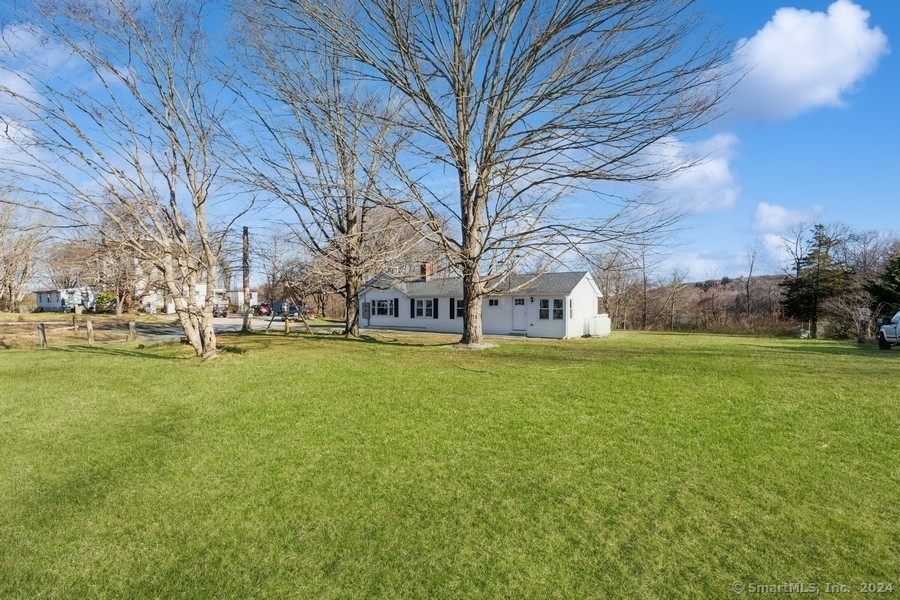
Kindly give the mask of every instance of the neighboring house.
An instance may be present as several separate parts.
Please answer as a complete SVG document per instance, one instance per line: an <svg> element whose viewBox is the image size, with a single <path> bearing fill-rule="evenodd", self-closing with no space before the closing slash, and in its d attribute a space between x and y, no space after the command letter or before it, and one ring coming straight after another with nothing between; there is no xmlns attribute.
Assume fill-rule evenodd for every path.
<svg viewBox="0 0 900 600"><path fill-rule="evenodd" d="M598 314L599 289L588 272L568 272L509 276L497 292L484 298L482 302L482 330L486 334L565 339L590 335L609 335L610 321L607 315ZM453 333L463 333L463 308L462 277L430 278L427 269L423 269L423 275L418 281L409 281L383 274L368 282L360 292L360 323L361 327L401 329Z"/></svg>
<svg viewBox="0 0 900 600"><path fill-rule="evenodd" d="M239 310L242 310L244 301L244 292L242 288L238 290L230 290L224 293L227 298L227 302L234 306ZM251 308L256 306L259 304L258 291L254 290L250 290L250 301L249 303ZM218 296L221 290L216 289L216 292Z"/></svg>
<svg viewBox="0 0 900 600"><path fill-rule="evenodd" d="M162 309L166 314L174 314L176 310L174 299L163 290L155 290L146 294L143 301L143 308L145 312L154 313ZM227 292L222 288L214 288L214 305L228 305L230 301L230 295L238 292ZM205 299L207 287L205 283L197 283L195 287L195 296L194 303L201 308L205 306ZM241 290L239 298L243 299L243 293ZM251 296L251 298L255 297L255 291Z"/></svg>
<svg viewBox="0 0 900 600"><path fill-rule="evenodd" d="M96 292L92 289L88 287L83 287L79 288L75 288L51 290L41 290L35 292L36 298L36 306L38 311L69 312L75 310L75 306L80 306L86 309L93 309L96 301Z"/></svg>

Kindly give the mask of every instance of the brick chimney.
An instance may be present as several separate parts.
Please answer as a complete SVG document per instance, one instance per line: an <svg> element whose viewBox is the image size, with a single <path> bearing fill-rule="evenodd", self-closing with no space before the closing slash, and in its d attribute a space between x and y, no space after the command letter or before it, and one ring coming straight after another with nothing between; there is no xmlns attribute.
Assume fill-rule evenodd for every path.
<svg viewBox="0 0 900 600"><path fill-rule="evenodd" d="M420 266L420 281L429 281L432 275L432 267L430 263L422 263Z"/></svg>

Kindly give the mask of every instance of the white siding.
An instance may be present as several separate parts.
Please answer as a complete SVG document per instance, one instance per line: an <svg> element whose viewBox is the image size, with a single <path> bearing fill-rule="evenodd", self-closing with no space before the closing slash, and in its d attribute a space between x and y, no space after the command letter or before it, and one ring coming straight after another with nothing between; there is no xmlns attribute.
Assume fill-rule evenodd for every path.
<svg viewBox="0 0 900 600"><path fill-rule="evenodd" d="M41 291L36 293L37 303L37 307L46 310L58 310L60 306L60 291Z"/></svg>
<svg viewBox="0 0 900 600"><path fill-rule="evenodd" d="M597 314L599 290L593 285L593 281L586 278L582 279L572 292L570 297L572 309L567 306L567 316L569 320L569 325L566 337L580 337L590 333L590 319Z"/></svg>
<svg viewBox="0 0 900 600"><path fill-rule="evenodd" d="M488 335L525 335L532 337L560 339L570 337L580 337L589 333L590 319L597 314L597 299L600 291L589 275L585 276L568 295L563 293L535 295L528 293L515 293L508 295L485 298L482 303L482 331ZM410 298L398 290L367 288L360 294L360 327L385 328L452 333L463 333L463 318L451 314L449 297L437 298L437 318L411 316ZM516 297L525 299L525 330L513 331L514 301ZM375 315L372 311L372 302L380 300L398 303L399 315ZM562 319L553 319L553 300L559 300L563 302ZM540 302L543 298L549 301L549 319L540 319ZM497 306L489 306L492 299L497 301Z"/></svg>
<svg viewBox="0 0 900 600"><path fill-rule="evenodd" d="M216 290L217 295L227 296L228 302L240 309L242 309L244 300L244 293L242 289L238 290L230 290L227 292L220 290ZM258 291L250 290L250 306L253 307L259 305L258 295Z"/></svg>
<svg viewBox="0 0 900 600"><path fill-rule="evenodd" d="M535 295L533 304L530 296L527 302L528 310L528 324L527 335L528 337L561 339L565 337L566 328L565 309L563 312L563 319L553 319L553 299L563 300L565 306L566 296L559 294L557 295ZM549 300L549 308L548 319L540 319L540 300Z"/></svg>
<svg viewBox="0 0 900 600"><path fill-rule="evenodd" d="M499 296L501 297L485 298L482 302L482 327L483 333L493 335L507 335L512 333L512 320L513 298L509 296ZM497 306L490 306L490 299L497 300Z"/></svg>
<svg viewBox="0 0 900 600"><path fill-rule="evenodd" d="M91 288L83 287L85 288L73 288L61 290L47 290L36 292L37 306L43 310L50 311L57 311L61 310L70 311L77 306L82 306L86 308L91 309L95 306L96 294Z"/></svg>
<svg viewBox="0 0 900 600"><path fill-rule="evenodd" d="M396 290L367 289L360 295L360 327L386 328L454 333L462 333L462 318L450 319L450 298L438 298L437 311L438 318L430 317L419 317L411 316L410 298ZM372 313L372 301L383 300L396 303L399 309L399 316L387 315L376 315ZM366 309L363 303L369 303L369 318L365 319Z"/></svg>

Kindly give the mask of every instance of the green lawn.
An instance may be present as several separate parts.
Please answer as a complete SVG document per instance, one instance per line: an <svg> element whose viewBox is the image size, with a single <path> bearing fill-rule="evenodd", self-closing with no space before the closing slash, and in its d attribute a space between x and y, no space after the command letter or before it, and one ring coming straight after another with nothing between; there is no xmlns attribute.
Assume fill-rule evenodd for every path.
<svg viewBox="0 0 900 600"><path fill-rule="evenodd" d="M105 345L0 352L0 598L406 598L671 598L732 597L732 582L844 584L854 593L865 582L891 582L900 596L900 354L848 343L696 335L618 334L604 340L543 341L502 339L499 347L479 352L447 349L448 338L384 333L367 340L264 334L220 338L232 350L206 364L190 358L182 346Z"/></svg>

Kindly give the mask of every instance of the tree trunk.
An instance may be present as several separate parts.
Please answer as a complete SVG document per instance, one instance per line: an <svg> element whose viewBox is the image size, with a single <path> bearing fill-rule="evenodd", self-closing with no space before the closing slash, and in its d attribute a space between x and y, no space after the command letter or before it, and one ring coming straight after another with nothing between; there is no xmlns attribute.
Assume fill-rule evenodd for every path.
<svg viewBox="0 0 900 600"><path fill-rule="evenodd" d="M359 337L359 300L358 296L363 280L361 254L363 250L362 245L363 237L360 233L360 223L354 223L354 234L347 239L348 245L345 252L344 269L345 307L345 336ZM353 214L352 208L348 206L348 214Z"/></svg>
<svg viewBox="0 0 900 600"><path fill-rule="evenodd" d="M115 313L117 317L122 317L124 310L124 296L121 292L120 289L116 288L115 295Z"/></svg>
<svg viewBox="0 0 900 600"><path fill-rule="evenodd" d="M249 230L247 226L243 227L242 242L242 265L243 287L243 314L242 333L248 333L252 331L251 313L250 306L250 258L249 235Z"/></svg>
<svg viewBox="0 0 900 600"><path fill-rule="evenodd" d="M217 346L216 337L213 326L212 304L211 302L204 306L202 313L202 352L199 356L204 360L215 358L217 354Z"/></svg>
<svg viewBox="0 0 900 600"><path fill-rule="evenodd" d="M200 313L200 326L202 330L202 350L200 357L205 361L216 357L217 353L216 337L213 326L213 308L215 300L215 288L217 269L217 256L211 245L206 220L204 204L198 202L195 206L195 217L203 258L201 263L206 269L206 289L204 305ZM192 294L191 301L195 300Z"/></svg>
<svg viewBox="0 0 900 600"><path fill-rule="evenodd" d="M483 284L477 271L465 273L463 279L463 300L465 309L463 334L460 343L467 345L474 345L483 343L482 320L482 308L481 303L483 295Z"/></svg>
<svg viewBox="0 0 900 600"><path fill-rule="evenodd" d="M464 157L460 157L458 171L459 184L461 196L462 228L462 240L461 251L463 266L463 292L464 312L463 333L460 343L466 345L475 345L483 343L482 316L482 301L484 294L484 284L481 279L480 262L483 256L483 210L487 202L488 189L485 180L486 175L482 173L475 182L474 191L469 185L469 168ZM470 195L474 195L470 202L466 201Z"/></svg>
<svg viewBox="0 0 900 600"><path fill-rule="evenodd" d="M359 301L358 294L361 287L361 278L356 273L347 278L345 289L345 301L346 307L345 326L346 324L345 334L354 337L359 337Z"/></svg>
<svg viewBox="0 0 900 600"><path fill-rule="evenodd" d="M210 268L212 283L208 274L207 281L206 303L202 310L198 306L196 300L196 285L193 281L189 283L186 295L182 286L177 283L175 277L176 268L172 257L169 253L162 261L164 267L163 271L166 287L175 305L177 315L188 342L198 357L205 359L215 358L216 354L216 339L212 324L213 320L212 313L214 290L214 267Z"/></svg>

